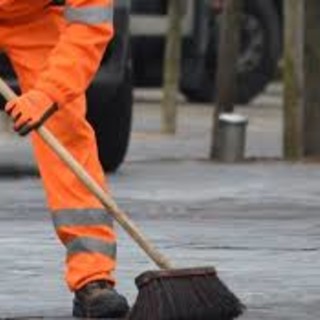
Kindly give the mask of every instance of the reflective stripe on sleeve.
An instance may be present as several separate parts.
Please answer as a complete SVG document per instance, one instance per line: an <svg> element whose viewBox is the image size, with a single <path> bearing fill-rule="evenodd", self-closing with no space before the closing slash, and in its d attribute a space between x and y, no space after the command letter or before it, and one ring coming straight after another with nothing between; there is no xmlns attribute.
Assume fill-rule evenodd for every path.
<svg viewBox="0 0 320 320"><path fill-rule="evenodd" d="M106 22L113 23L113 7L107 6L94 6L79 8L69 7L71 6L66 6L64 13L65 18L70 22L77 22L85 24L97 24Z"/></svg>
<svg viewBox="0 0 320 320"><path fill-rule="evenodd" d="M110 243L87 237L79 237L70 242L66 245L67 249L67 252L68 256L69 256L80 253L99 253L108 257L112 259L116 259L116 244L114 243Z"/></svg>
<svg viewBox="0 0 320 320"><path fill-rule="evenodd" d="M86 226L105 225L111 228L113 227L113 218L107 213L102 209L71 209L69 210L62 210L56 211L52 213L53 221L56 230L62 227L75 226Z"/></svg>

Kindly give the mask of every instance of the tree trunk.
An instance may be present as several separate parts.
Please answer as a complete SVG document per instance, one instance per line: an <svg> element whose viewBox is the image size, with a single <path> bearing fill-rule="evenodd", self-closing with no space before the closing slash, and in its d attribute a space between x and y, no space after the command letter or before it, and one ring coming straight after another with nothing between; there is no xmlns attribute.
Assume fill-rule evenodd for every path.
<svg viewBox="0 0 320 320"><path fill-rule="evenodd" d="M216 144L219 138L219 132L218 127L219 115L223 112L233 112L236 90L237 59L239 51L241 17L243 0L226 0L225 8L222 14L222 20L219 38L218 64L216 80L217 94L213 123L211 147L210 152L210 158L212 159L217 157L217 148Z"/></svg>
<svg viewBox="0 0 320 320"><path fill-rule="evenodd" d="M181 26L182 14L182 7L183 5L182 0L170 0L168 5L169 5L168 19L169 23L166 41L163 76L164 82L164 93L162 103L162 132L172 134L176 133L177 121L177 99L179 88L180 67L181 59L181 38L182 30Z"/></svg>
<svg viewBox="0 0 320 320"><path fill-rule="evenodd" d="M320 156L320 0L305 0L305 43L304 47L305 53L304 65L305 93L304 128L305 128L304 137L304 155L307 156L316 157Z"/></svg>
<svg viewBox="0 0 320 320"><path fill-rule="evenodd" d="M320 76L320 0L285 0L285 68L284 66L285 77L284 112L284 157L287 159L299 159L303 157L320 157L320 92L319 88Z"/></svg>
<svg viewBox="0 0 320 320"><path fill-rule="evenodd" d="M285 38L284 69L284 157L291 160L300 158L303 153L303 116L302 111L304 102L303 99L304 83L303 75L304 53L304 0L285 0L285 30L284 34Z"/></svg>

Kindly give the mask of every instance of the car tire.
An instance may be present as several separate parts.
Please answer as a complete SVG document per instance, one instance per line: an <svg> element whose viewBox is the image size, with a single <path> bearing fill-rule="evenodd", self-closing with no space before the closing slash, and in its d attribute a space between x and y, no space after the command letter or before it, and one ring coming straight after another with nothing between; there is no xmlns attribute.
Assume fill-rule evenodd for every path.
<svg viewBox="0 0 320 320"><path fill-rule="evenodd" d="M102 88L104 81L96 80L91 89L90 87L87 94L88 100L88 109L87 118L94 129L97 142L100 161L105 172L115 172L123 162L129 145L130 138L132 114L133 96L132 73L131 68L127 65L124 75L123 82L118 86L109 92ZM103 70L100 70L96 78L103 77Z"/></svg>
<svg viewBox="0 0 320 320"><path fill-rule="evenodd" d="M282 31L279 14L272 2L262 0L248 1L245 2L244 19L241 35L241 46L238 64L237 82L236 103L243 104L247 103L264 89L267 84L274 78L278 65L282 49ZM195 87L186 87L182 89L188 100L200 102L211 102L215 100L215 80L217 65L217 49L218 29L217 18L212 20L210 39L207 49L206 56L203 62L200 66L201 70L199 80L199 85ZM256 43L259 39L256 37L260 37L261 43Z"/></svg>

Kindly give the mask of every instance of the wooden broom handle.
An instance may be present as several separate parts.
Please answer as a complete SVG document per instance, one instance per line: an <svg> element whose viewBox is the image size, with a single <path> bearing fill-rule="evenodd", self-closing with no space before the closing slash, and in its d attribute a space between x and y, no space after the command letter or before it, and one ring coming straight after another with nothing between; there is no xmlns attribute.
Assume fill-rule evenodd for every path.
<svg viewBox="0 0 320 320"><path fill-rule="evenodd" d="M89 174L82 166L61 144L55 137L45 126L42 126L35 130L42 139L72 171L88 189L91 192L101 201L105 208L126 231L132 238L161 269L171 269L173 264L161 253L158 250L144 235L128 215L119 208L116 203L100 186ZM17 97L13 90L0 78L0 92L5 98L8 101Z"/></svg>

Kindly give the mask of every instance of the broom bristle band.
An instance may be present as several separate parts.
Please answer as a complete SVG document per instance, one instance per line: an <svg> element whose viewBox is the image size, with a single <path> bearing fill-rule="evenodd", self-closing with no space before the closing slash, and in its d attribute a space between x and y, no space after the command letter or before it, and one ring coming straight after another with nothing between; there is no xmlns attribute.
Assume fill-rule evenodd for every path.
<svg viewBox="0 0 320 320"><path fill-rule="evenodd" d="M175 278L180 278L200 276L213 276L217 275L217 270L213 267L202 267L198 268L190 268L176 269L164 270L146 271L136 278L135 282L138 287L141 287L147 284L151 281L158 280L156 279Z"/></svg>

